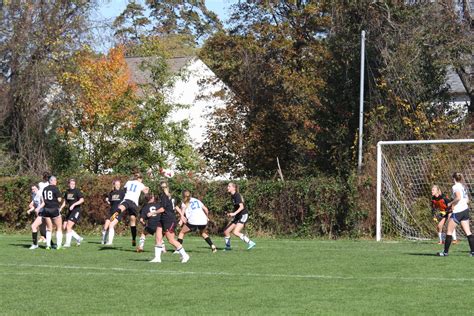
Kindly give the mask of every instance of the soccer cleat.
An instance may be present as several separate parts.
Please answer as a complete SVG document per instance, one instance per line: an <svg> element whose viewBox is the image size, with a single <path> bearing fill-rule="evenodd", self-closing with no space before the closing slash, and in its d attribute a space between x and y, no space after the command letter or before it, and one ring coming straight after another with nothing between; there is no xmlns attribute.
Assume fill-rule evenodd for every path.
<svg viewBox="0 0 474 316"><path fill-rule="evenodd" d="M457 239L455 240L454 241L453 239L452 244L458 244L459 242Z"/></svg>
<svg viewBox="0 0 474 316"><path fill-rule="evenodd" d="M113 243L106 243L105 246L113 246Z"/></svg>
<svg viewBox="0 0 474 316"><path fill-rule="evenodd" d="M217 247L214 245L212 245L211 248L212 253L216 253L217 251Z"/></svg>
<svg viewBox="0 0 474 316"><path fill-rule="evenodd" d="M139 247L137 247L136 250L137 254L138 253L144 252L143 248Z"/></svg>
<svg viewBox="0 0 474 316"><path fill-rule="evenodd" d="M178 254L180 253L176 250L172 253L174 254Z"/></svg>
<svg viewBox="0 0 474 316"><path fill-rule="evenodd" d="M161 263L161 258L159 258L155 257L155 258L148 262L153 263Z"/></svg>
<svg viewBox="0 0 474 316"><path fill-rule="evenodd" d="M135 247L136 245L136 241L134 240L132 240L132 246Z"/></svg>
<svg viewBox="0 0 474 316"><path fill-rule="evenodd" d="M248 245L247 250L249 250L255 247L256 245L256 243L252 241L250 241Z"/></svg>
<svg viewBox="0 0 474 316"><path fill-rule="evenodd" d="M443 257L447 257L448 255L449 254L444 252L441 252L437 253L437 256Z"/></svg>
<svg viewBox="0 0 474 316"><path fill-rule="evenodd" d="M444 244L444 241L440 241L436 244L440 245Z"/></svg>
<svg viewBox="0 0 474 316"><path fill-rule="evenodd" d="M471 252L470 255L470 257L474 257L474 252Z"/></svg>
<svg viewBox="0 0 474 316"><path fill-rule="evenodd" d="M105 245L106 243L103 239L101 242L101 245Z"/></svg>
<svg viewBox="0 0 474 316"><path fill-rule="evenodd" d="M69 244L65 244L61 247L64 248L69 248L72 246Z"/></svg>
<svg viewBox="0 0 474 316"><path fill-rule="evenodd" d="M231 251L232 249L232 248L227 246L222 250L227 251Z"/></svg>
<svg viewBox="0 0 474 316"><path fill-rule="evenodd" d="M32 246L28 249L36 249L40 246L36 245L33 245L35 244L31 245Z"/></svg>
<svg viewBox="0 0 474 316"><path fill-rule="evenodd" d="M48 246L44 249L49 250L51 250L51 248L52 247Z"/></svg>
<svg viewBox="0 0 474 316"><path fill-rule="evenodd" d="M81 236L77 242L76 246L80 246L82 241L85 239L82 237Z"/></svg>
<svg viewBox="0 0 474 316"><path fill-rule="evenodd" d="M189 261L190 257L188 254L184 254L181 259L181 263L185 263Z"/></svg>

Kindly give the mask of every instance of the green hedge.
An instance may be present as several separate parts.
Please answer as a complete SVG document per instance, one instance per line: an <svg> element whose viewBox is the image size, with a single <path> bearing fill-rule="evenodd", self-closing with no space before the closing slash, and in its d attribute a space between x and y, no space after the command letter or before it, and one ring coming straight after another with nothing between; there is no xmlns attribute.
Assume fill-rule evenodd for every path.
<svg viewBox="0 0 474 316"><path fill-rule="evenodd" d="M316 237L322 236L332 238L342 236L357 237L368 232L364 227L367 227L367 211L361 211L357 205L357 191L351 180L347 181L332 177L322 176L318 177L284 182L276 181L237 181L248 208L250 217L247 229L251 235L279 236ZM226 224L225 211L232 208L227 190L227 182L219 181L205 181L183 175L179 175L168 181L176 201L180 201L180 192L185 188L190 189L195 197L200 199L210 209L211 215L210 230L212 234L221 234ZM32 219L26 213L30 199L30 185L39 182L37 178L21 177L17 178L0 178L0 221L3 230L27 230ZM80 176L76 178L78 188L83 192L85 198L78 230L83 231L99 231L108 211L108 206L104 201L104 197L111 189L111 182L118 176ZM144 181L155 193L159 187L159 180L154 181L148 179ZM59 178L58 185L61 191L67 188L66 178ZM119 176L123 183L128 179L124 176Z"/></svg>

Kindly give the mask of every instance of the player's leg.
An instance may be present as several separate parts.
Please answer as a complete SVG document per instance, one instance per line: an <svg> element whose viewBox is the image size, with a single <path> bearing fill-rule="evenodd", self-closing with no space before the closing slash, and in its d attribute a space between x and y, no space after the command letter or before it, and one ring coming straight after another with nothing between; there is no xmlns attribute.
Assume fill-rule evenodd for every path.
<svg viewBox="0 0 474 316"><path fill-rule="evenodd" d="M110 222L111 224L110 218L107 218L105 221L102 231L102 239L101 244L105 244L107 239L107 232L109 228Z"/></svg>
<svg viewBox="0 0 474 316"><path fill-rule="evenodd" d="M57 229L56 234L56 239L57 249L61 248L62 244L62 239L63 235L62 228L62 217L59 215L55 217L54 216L53 221Z"/></svg>
<svg viewBox="0 0 474 316"><path fill-rule="evenodd" d="M217 248L212 241L209 235L208 234L207 228L202 228L204 229L200 229L200 233L202 237L207 243L210 246L213 253L217 252Z"/></svg>
<svg viewBox="0 0 474 316"><path fill-rule="evenodd" d="M70 220L67 220L66 224L65 222L66 230L66 240L64 245L62 246L66 248L67 248L71 246L71 241L73 236L72 231L73 233L74 222Z"/></svg>
<svg viewBox="0 0 474 316"><path fill-rule="evenodd" d="M39 242L45 242L46 238L46 222L43 217L39 226L40 238ZM40 217L42 217L41 215L42 209L40 212Z"/></svg>
<svg viewBox="0 0 474 316"><path fill-rule="evenodd" d="M465 233L469 244L470 250L470 255L473 256L474 256L474 235L472 235L472 233L470 229L470 221L468 220L463 220L465 221L461 221L461 226Z"/></svg>
<svg viewBox="0 0 474 316"><path fill-rule="evenodd" d="M38 227L42 224L42 220L43 221L41 216L37 216L31 226L32 232L32 245L30 248L30 249L34 249L38 248Z"/></svg>
<svg viewBox="0 0 474 316"><path fill-rule="evenodd" d="M452 234L455 229L457 225L456 219L455 216L453 216L449 219L448 224L446 238L445 237L444 251L437 254L440 256L447 256L449 252L449 249L453 239L452 236Z"/></svg>
<svg viewBox="0 0 474 316"><path fill-rule="evenodd" d="M45 218L46 222L46 248L49 249L51 248L51 244L52 234L53 225L52 221L50 217L47 217Z"/></svg>
<svg viewBox="0 0 474 316"><path fill-rule="evenodd" d="M178 236L178 242L181 244L183 244L184 236L191 231L191 230L187 224L183 224L182 228L179 233Z"/></svg>
<svg viewBox="0 0 474 316"><path fill-rule="evenodd" d="M132 214L131 213L129 217L130 223L130 227L132 239L132 246L136 246L136 238L137 234L136 221L136 215Z"/></svg>
<svg viewBox="0 0 474 316"><path fill-rule="evenodd" d="M150 262L156 263L160 263L161 261L161 253L164 251L162 250L163 244L163 230L161 224L157 226L155 233L155 250L154 248L155 253L155 257Z"/></svg>
<svg viewBox="0 0 474 316"><path fill-rule="evenodd" d="M80 212L78 211L76 211L70 219L74 224L73 225L71 228L72 237L72 239L73 237L77 244L79 247L83 239L73 228L75 226L76 226L80 219Z"/></svg>
<svg viewBox="0 0 474 316"><path fill-rule="evenodd" d="M181 243L180 243L176 240L175 239L174 226L172 226L165 231L165 235L169 243L175 247L176 251L180 254L182 263L186 263L189 259L191 257L189 257Z"/></svg>
<svg viewBox="0 0 474 316"><path fill-rule="evenodd" d="M115 227L121 219L123 213L126 209L125 205L120 204L116 212L112 215L110 219L110 223L108 229L108 240L106 244L107 245L112 245L115 234Z"/></svg>
<svg viewBox="0 0 474 316"><path fill-rule="evenodd" d="M244 234L240 231L244 228L244 223L238 222L240 223L237 223L233 231L233 234L240 238L243 241L248 244L247 250L252 248L255 247L256 243L251 240Z"/></svg>
<svg viewBox="0 0 474 316"><path fill-rule="evenodd" d="M224 230L225 248L224 250L231 250L231 233L235 227L236 225L235 223L231 222Z"/></svg>
<svg viewBox="0 0 474 316"><path fill-rule="evenodd" d="M446 221L446 220L443 216L439 222L437 226L437 228L439 240L438 244L443 244L443 228Z"/></svg>

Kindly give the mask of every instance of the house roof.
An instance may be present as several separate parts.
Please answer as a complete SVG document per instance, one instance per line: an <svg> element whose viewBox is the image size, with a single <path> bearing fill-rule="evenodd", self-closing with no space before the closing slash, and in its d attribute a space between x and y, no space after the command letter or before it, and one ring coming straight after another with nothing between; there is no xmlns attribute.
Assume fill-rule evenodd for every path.
<svg viewBox="0 0 474 316"><path fill-rule="evenodd" d="M143 61L151 58L149 57L127 57L126 60L128 66L131 73L132 81L137 84L140 85L151 83L151 76L150 71L146 69L144 70L140 67ZM176 57L167 59L167 63L169 67L170 72L174 75L179 73L187 63L195 57L193 56L185 56L183 57Z"/></svg>
<svg viewBox="0 0 474 316"><path fill-rule="evenodd" d="M449 90L451 94L456 95L466 95L467 93L463 85L459 76L454 69L450 67L447 72L447 76L446 81L450 88Z"/></svg>

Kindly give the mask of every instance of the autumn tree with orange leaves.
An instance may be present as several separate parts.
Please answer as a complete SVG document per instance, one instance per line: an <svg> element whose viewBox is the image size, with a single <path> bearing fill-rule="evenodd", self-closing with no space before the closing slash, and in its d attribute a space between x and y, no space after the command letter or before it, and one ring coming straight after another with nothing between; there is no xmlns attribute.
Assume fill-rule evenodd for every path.
<svg viewBox="0 0 474 316"><path fill-rule="evenodd" d="M126 144L122 137L127 130L133 127L136 121L136 114L138 105L134 86L124 56L124 51L122 47L112 48L106 56L98 57L90 52L82 51L76 55L74 65L70 71L64 73L61 79L61 83L64 96L58 107L60 114L60 123L57 128L57 132L71 151L75 152L83 167L92 173L99 173L111 168L119 157L121 150Z"/></svg>

